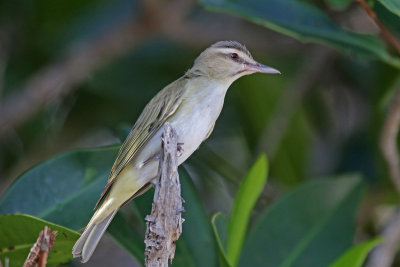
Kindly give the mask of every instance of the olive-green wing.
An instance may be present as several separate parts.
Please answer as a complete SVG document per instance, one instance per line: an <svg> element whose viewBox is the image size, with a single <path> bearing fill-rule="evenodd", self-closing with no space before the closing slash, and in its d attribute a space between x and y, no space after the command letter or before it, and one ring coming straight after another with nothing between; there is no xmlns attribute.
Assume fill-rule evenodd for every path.
<svg viewBox="0 0 400 267"><path fill-rule="evenodd" d="M120 173L132 160L141 149L176 111L182 102L186 79L179 79L166 87L155 96L146 106L121 147L119 153L110 173L107 184L104 189L98 202L95 207L101 202Z"/></svg>

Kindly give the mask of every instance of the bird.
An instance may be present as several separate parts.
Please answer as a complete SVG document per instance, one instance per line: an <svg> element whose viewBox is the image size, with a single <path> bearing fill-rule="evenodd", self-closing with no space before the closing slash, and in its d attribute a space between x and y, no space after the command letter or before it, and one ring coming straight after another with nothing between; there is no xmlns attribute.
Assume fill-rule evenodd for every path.
<svg viewBox="0 0 400 267"><path fill-rule="evenodd" d="M118 210L126 203L151 188L157 176L161 146L161 138L164 124L168 122L177 133L180 153L178 160L178 165L182 164L191 154L197 150L201 143L209 137L220 114L224 103L224 99L228 89L233 82L242 76L257 73L280 74L278 70L255 61L246 47L236 41L220 41L213 44L202 52L195 60L193 66L181 77L168 85L155 95L145 107L120 149L112 168L106 185L95 208L96 210L82 234L73 247L72 251L73 257L80 257L82 263L87 262L92 255L102 236Z"/></svg>

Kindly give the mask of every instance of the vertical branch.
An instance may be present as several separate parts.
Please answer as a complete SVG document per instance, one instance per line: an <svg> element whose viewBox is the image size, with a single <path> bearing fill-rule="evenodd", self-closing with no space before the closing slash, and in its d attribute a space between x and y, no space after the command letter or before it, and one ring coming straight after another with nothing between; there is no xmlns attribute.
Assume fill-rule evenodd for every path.
<svg viewBox="0 0 400 267"><path fill-rule="evenodd" d="M387 163L389 171L389 175L398 193L400 193L400 171L399 154L397 148L397 138L400 125L400 87L396 93L383 126L380 142L380 146L383 156ZM381 231L380 235L385 239L385 242L376 247L372 252L366 265L368 267L387 267L391 266L399 249L400 233L400 208L398 207L396 211Z"/></svg>
<svg viewBox="0 0 400 267"><path fill-rule="evenodd" d="M145 238L145 265L148 267L168 266L168 259L172 262L175 253L176 243L182 231L182 224L184 220L180 217L183 210L181 194L181 190L177 168L177 137L176 133L168 123L165 124L162 140L162 149L159 166L158 175L158 179L155 185L155 190L151 214L146 216L147 226Z"/></svg>
<svg viewBox="0 0 400 267"><path fill-rule="evenodd" d="M397 148L397 139L400 123L400 89L399 87L384 123L380 140L380 147L384 158L388 166L390 177L398 193L400 194L400 171L399 154ZM381 231L381 236L383 236L386 241L373 250L366 265L368 267L387 267L391 266L399 249L400 235L400 208L397 208L396 212L392 215L390 219ZM400 43L397 39L378 18L373 9L369 6L365 0L357 0L357 1L379 28L381 32L381 37L400 54Z"/></svg>
<svg viewBox="0 0 400 267"><path fill-rule="evenodd" d="M398 193L400 193L400 170L399 155L397 149L397 137L399 129L400 123L400 87L396 93L395 97L385 120L381 135L380 146L382 153L387 163L389 170L391 179Z"/></svg>
<svg viewBox="0 0 400 267"><path fill-rule="evenodd" d="M380 236L383 237L384 241L383 243L378 245L371 253L365 266L368 267L389 267L393 264L396 254L399 249L400 245L399 241L400 239L400 208L397 208L395 212L391 217L387 223L380 232Z"/></svg>

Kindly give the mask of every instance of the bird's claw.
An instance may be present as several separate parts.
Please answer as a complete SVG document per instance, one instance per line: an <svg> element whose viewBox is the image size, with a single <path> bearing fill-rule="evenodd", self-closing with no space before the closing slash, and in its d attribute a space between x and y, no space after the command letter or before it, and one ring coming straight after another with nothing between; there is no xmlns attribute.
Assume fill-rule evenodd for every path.
<svg viewBox="0 0 400 267"><path fill-rule="evenodd" d="M184 143L179 143L178 141L177 146L177 157L183 156L182 155L184 151L183 147Z"/></svg>

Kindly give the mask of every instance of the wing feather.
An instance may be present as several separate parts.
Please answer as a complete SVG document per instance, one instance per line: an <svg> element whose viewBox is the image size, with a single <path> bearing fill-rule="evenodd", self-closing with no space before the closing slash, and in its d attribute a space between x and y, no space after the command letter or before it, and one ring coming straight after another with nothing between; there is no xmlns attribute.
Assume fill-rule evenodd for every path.
<svg viewBox="0 0 400 267"><path fill-rule="evenodd" d="M154 97L146 106L121 147L110 173L107 184L104 189L94 209L96 209L100 202L102 201L122 170L129 164L141 149L176 111L182 102L185 87L186 79L178 79L178 80L167 86Z"/></svg>

